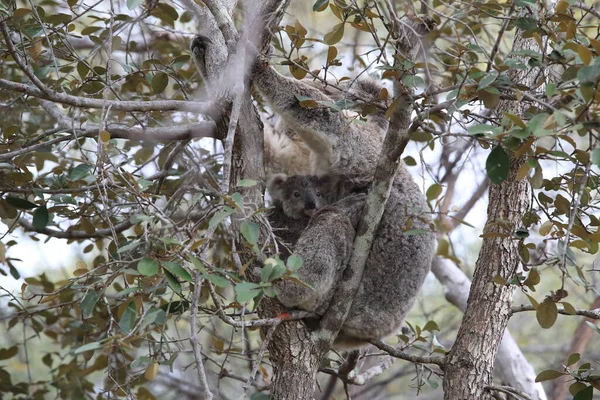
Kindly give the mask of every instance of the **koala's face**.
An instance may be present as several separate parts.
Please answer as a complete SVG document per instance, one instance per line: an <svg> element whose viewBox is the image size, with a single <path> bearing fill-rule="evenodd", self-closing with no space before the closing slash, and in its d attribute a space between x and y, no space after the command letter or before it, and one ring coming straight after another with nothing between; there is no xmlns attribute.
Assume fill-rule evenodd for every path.
<svg viewBox="0 0 600 400"><path fill-rule="evenodd" d="M326 201L322 195L316 177L297 175L299 176L290 176L280 180L275 184L277 190L271 191L273 198L281 203L285 214L290 218L299 219L312 216L316 211L326 205Z"/></svg>

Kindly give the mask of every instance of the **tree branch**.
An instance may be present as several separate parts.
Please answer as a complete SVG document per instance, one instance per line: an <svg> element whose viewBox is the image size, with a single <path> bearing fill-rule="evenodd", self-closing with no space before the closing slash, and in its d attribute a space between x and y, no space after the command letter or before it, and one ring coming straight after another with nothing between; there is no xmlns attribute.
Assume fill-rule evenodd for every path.
<svg viewBox="0 0 600 400"><path fill-rule="evenodd" d="M197 123L177 126L167 127L138 128L115 124L107 126L107 130L113 139L123 139L144 141L147 140L161 142L187 140L194 138L199 138L208 137L218 139L222 139L214 135L219 133L215 128L215 124L210 121L202 121ZM78 129L71 129L67 128L64 130L76 132L74 134L63 136L6 153L0 154L0 160L10 160L17 156L24 154L62 142L71 140L75 140L84 137L97 137L100 127L92 127L94 128Z"/></svg>
<svg viewBox="0 0 600 400"><path fill-rule="evenodd" d="M209 400L213 400L213 395L209 387L202 357L201 346L198 341L197 332L198 318L197 318L199 303L202 282L202 278L200 277L200 273L196 271L194 275L194 289L191 308L190 333L190 342L192 346L196 367L198 374L201 392L204 399Z"/></svg>
<svg viewBox="0 0 600 400"><path fill-rule="evenodd" d="M440 366L443 370L445 363L445 356L421 356L410 354L406 352L398 350L391 346L384 343L384 342L378 340L368 341L378 348L384 351L390 355L394 357L415 363L430 364L434 364Z"/></svg>
<svg viewBox="0 0 600 400"><path fill-rule="evenodd" d="M583 316L593 319L600 319L600 308L588 310L576 309L576 315ZM535 308L531 305L521 305L517 306L513 306L510 311L511 317L515 313L523 312L528 311L535 311ZM564 307L560 306L558 309L558 313L564 315L572 316L574 315L566 311Z"/></svg>
<svg viewBox="0 0 600 400"><path fill-rule="evenodd" d="M340 281L337 285L337 293L321 320L321 328L317 335L320 340L319 346L323 352L327 351L343 324L350 310L356 293L360 285L365 265L370 253L371 247L385 209L401 160L400 158L411 136L411 131L409 127L413 101L409 91L398 82L394 83L395 106L382 147L374 175L373 181L369 190L353 246L352 255ZM413 46L419 41L415 29L411 29L402 32L401 39L398 43L408 55L416 50ZM430 28L419 20L416 24L418 33L422 33Z"/></svg>
<svg viewBox="0 0 600 400"><path fill-rule="evenodd" d="M132 227L134 224L128 220L117 224L110 228L97 229L91 234L84 231L66 230L68 231L60 231L52 229L46 227L41 229L35 228L32 223L22 218L19 218L18 223L24 230L41 233L54 238L79 240L95 238L100 238L112 236L113 232L118 233L122 232Z"/></svg>
<svg viewBox="0 0 600 400"><path fill-rule="evenodd" d="M137 101L108 100L80 97L56 92L51 90L47 93L31 85L0 79L0 87L6 89L29 95L35 97L76 107L85 108L101 109L105 106L117 111L137 111L141 112L156 111L183 111L199 113L209 116L213 115L215 107L212 103L206 102L198 102L178 100Z"/></svg>

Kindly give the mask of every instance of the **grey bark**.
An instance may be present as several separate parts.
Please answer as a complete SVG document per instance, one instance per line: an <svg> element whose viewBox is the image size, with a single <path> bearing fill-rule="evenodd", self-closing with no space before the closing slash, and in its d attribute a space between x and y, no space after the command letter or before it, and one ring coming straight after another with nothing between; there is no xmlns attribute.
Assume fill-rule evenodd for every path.
<svg viewBox="0 0 600 400"><path fill-rule="evenodd" d="M535 383L536 374L534 368L527 360L511 334L506 330L499 348L498 353L494 367L497 369L498 375L507 385L526 393L534 400L546 400L547 397L541 383ZM443 286L446 299L458 308L463 312L466 310L469 293L471 286L471 282L464 272L453 263L440 257L436 257L432 265L432 271Z"/></svg>
<svg viewBox="0 0 600 400"><path fill-rule="evenodd" d="M444 398L448 400L477 399L491 399L491 393L485 389L492 384L494 362L510 316L510 308L515 287L498 284L492 281L497 274L509 281L521 266L518 251L518 242L511 237L503 238L485 238L477 261L466 310L454 345L448 355L443 383ZM516 174L524 159L512 159L508 179L498 185L493 184L489 189L488 224L501 219L505 220L514 230L520 226L523 213L529 208L530 188L528 180L518 180ZM531 87L540 72L535 68L511 74L513 81ZM507 101L502 101L496 111L500 117L505 112L521 115L528 104ZM533 39L524 39L518 30L513 45L513 51L532 49L537 46Z"/></svg>

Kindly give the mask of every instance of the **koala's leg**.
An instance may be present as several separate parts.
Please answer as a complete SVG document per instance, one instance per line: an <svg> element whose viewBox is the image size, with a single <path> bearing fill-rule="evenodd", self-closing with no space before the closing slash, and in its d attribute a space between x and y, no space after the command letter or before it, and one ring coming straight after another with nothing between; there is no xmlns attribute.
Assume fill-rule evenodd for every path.
<svg viewBox="0 0 600 400"><path fill-rule="evenodd" d="M321 91L305 82L282 76L272 68L257 61L252 71L253 82L277 113L281 115L288 126L299 134L312 151L322 155L329 156L337 141L344 131L348 124L342 113L332 112L331 108L321 105L311 108L301 106L298 97L303 97L318 101L334 101Z"/></svg>
<svg viewBox="0 0 600 400"><path fill-rule="evenodd" d="M288 280L282 280L274 288L278 298L286 307L303 309L321 315L327 308L334 294L336 286L351 256L357 224L364 206L365 195L353 195L333 205L325 207L315 214L297 242L294 253L304 259L304 264L297 272L300 280L311 287Z"/></svg>

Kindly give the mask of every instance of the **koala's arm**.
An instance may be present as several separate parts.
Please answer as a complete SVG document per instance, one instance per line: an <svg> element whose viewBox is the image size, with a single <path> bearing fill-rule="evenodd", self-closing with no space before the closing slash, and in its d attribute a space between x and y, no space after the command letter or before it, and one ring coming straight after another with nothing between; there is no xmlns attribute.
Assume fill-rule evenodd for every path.
<svg viewBox="0 0 600 400"><path fill-rule="evenodd" d="M296 244L294 254L299 256L304 260L304 264L297 272L301 281L311 286L310 288L290 280L280 280L274 288L278 298L287 308L298 308L321 314L326 310L333 296L337 284L351 256L357 225L364 205L365 195L353 195L335 204L324 208L314 215L308 226L304 231Z"/></svg>
<svg viewBox="0 0 600 400"><path fill-rule="evenodd" d="M252 69L253 82L274 109L302 138L312 150L321 153L327 152L331 145L345 129L348 122L341 113L335 112L329 107L319 105L313 108L301 107L297 96L307 97L317 101L334 101L321 91L305 82L283 76L276 71L259 60Z"/></svg>
<svg viewBox="0 0 600 400"><path fill-rule="evenodd" d="M296 244L294 254L299 256L304 260L304 264L297 272L299 279L311 287L286 279L279 281L274 288L278 298L282 304L289 308L298 308L317 313L322 312L321 308L326 302L346 264L351 253L355 232L354 228L344 213L332 208L326 207L314 216L309 225L304 231Z"/></svg>

